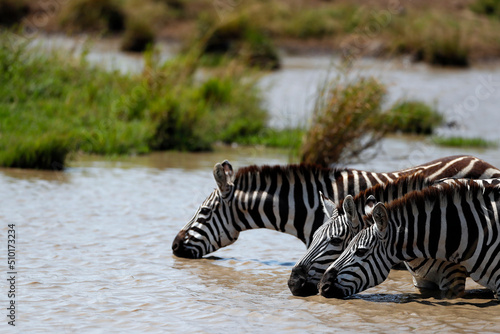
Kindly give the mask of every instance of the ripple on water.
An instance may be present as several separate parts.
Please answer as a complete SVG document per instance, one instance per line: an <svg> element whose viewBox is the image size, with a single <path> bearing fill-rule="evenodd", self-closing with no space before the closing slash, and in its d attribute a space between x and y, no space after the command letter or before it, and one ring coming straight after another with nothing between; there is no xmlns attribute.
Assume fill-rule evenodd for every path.
<svg viewBox="0 0 500 334"><path fill-rule="evenodd" d="M305 247L301 242L287 235L269 231L248 231L241 234L238 242L213 254L214 258L195 260L180 259L173 256L170 249L172 239L214 187L211 170L108 167L104 166L69 169L62 180L40 179L39 175L22 176L0 173L2 219L15 221L18 232L19 260L19 321L24 332L36 333L55 332L99 333L104 332L180 332L185 331L205 333L248 332L280 332L293 333L338 331L344 333L418 331L431 332L435 329L446 332L496 329L500 319L499 307L473 283L467 283L473 292L466 298L450 301L420 297L414 289L407 272L395 272L380 286L347 300L328 300L319 296L300 298L291 296L286 284L292 264L303 254ZM5 280L0 286L5 291Z"/></svg>

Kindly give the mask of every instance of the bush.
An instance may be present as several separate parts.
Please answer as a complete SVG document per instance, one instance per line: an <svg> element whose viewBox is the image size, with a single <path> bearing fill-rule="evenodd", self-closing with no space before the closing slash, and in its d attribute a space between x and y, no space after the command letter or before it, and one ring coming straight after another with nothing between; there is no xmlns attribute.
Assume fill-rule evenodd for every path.
<svg viewBox="0 0 500 334"><path fill-rule="evenodd" d="M128 76L90 66L85 59L66 59L57 54L47 54L0 35L0 166L14 166L26 168L54 168L54 162L60 169L64 166L67 155L73 151L111 155L118 154L145 153L155 150L173 149L194 151L209 150L215 141L234 142L262 132L267 120L267 112L261 108L261 98L254 75L249 71L230 63L206 73L203 82L196 77L199 55L199 50L172 59L160 66L155 60L155 53L151 51L145 53L145 71L138 76Z"/></svg>
<svg viewBox="0 0 500 334"><path fill-rule="evenodd" d="M63 8L60 14L59 22L62 27L72 32L86 32L90 31L103 32L111 32L113 33L122 31L125 27L125 15L118 0L74 0L68 2Z"/></svg>
<svg viewBox="0 0 500 334"><path fill-rule="evenodd" d="M24 0L0 0L0 26L11 26L20 22L23 17L27 15L29 11L29 7L27 5Z"/></svg>
<svg viewBox="0 0 500 334"><path fill-rule="evenodd" d="M406 101L394 105L383 117L382 121L390 132L397 132L419 134L432 134L435 127L441 125L443 121L442 115L432 108L424 103L416 101Z"/></svg>
<svg viewBox="0 0 500 334"><path fill-rule="evenodd" d="M393 25L393 30L397 31L399 37L394 38L394 44L393 48L396 53L413 55L415 61L424 61L433 65L465 67L469 65L470 49L465 40L464 33L460 22L448 17L436 14L437 13L431 13L410 19L406 18L396 18L397 24Z"/></svg>
<svg viewBox="0 0 500 334"><path fill-rule="evenodd" d="M218 56L224 55L233 58L240 58L245 61L248 65L266 69L277 69L281 66L277 51L272 42L258 27L251 24L251 22L246 16L240 15L219 23L207 22L201 23L203 31L208 27L209 34L203 38L204 44L202 52L205 54L219 55Z"/></svg>
<svg viewBox="0 0 500 334"><path fill-rule="evenodd" d="M301 150L301 158L303 162L323 165L327 166L341 161L345 163L359 156L361 152L374 145L383 137L385 131L378 122L381 112L381 104L386 92L385 87L373 78L361 78L356 81L345 84L341 84L339 80L334 81L328 86L324 87L316 102L312 124L305 136Z"/></svg>
<svg viewBox="0 0 500 334"><path fill-rule="evenodd" d="M122 38L121 45L121 50L124 51L137 52L141 52L146 50L148 46L152 46L155 39L155 35L150 25L146 22L135 20L129 20L124 34Z"/></svg>
<svg viewBox="0 0 500 334"><path fill-rule="evenodd" d="M500 19L500 0L477 0L470 5L471 10L479 14L482 14L498 18Z"/></svg>

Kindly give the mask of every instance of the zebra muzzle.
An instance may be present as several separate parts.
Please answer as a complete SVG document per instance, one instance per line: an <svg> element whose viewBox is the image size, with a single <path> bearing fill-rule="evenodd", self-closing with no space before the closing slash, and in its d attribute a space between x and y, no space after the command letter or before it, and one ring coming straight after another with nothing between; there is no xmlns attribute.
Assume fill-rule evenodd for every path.
<svg viewBox="0 0 500 334"><path fill-rule="evenodd" d="M324 274L319 284L318 285L319 293L323 296L327 298L342 298L346 297L344 291L337 286L337 279L338 271L334 269L330 269Z"/></svg>
<svg viewBox="0 0 500 334"><path fill-rule="evenodd" d="M305 268L301 267L294 267L288 281L288 285L290 290L294 296L299 296L304 297L314 295L318 293L317 285L313 283L308 280L308 275Z"/></svg>
<svg viewBox="0 0 500 334"><path fill-rule="evenodd" d="M184 244L185 233L184 231L180 231L177 235L172 244L172 250L174 255L178 257L184 258L195 259L200 257L196 256L195 252L191 249L186 248Z"/></svg>

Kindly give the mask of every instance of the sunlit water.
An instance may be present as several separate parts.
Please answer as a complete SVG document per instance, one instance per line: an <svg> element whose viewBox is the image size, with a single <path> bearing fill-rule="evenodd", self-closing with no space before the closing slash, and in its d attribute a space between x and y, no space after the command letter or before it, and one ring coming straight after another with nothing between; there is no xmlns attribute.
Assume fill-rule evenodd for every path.
<svg viewBox="0 0 500 334"><path fill-rule="evenodd" d="M305 250L305 245L291 236L268 230L244 231L236 243L212 254L217 258L189 260L174 257L170 249L173 238L215 186L211 170L215 162L227 157L236 168L254 163L287 163L287 155L277 151L246 150L236 148L203 155L191 154L165 153L113 161L98 159L80 159L64 172L43 172L9 169L0 170L2 239L5 247L7 224L16 224L17 238L17 329L24 333L154 332L237 333L377 332L392 333L414 330L420 332L488 332L500 330L500 307L489 292L470 281L465 299L441 300L419 295L412 286L409 274L403 271L393 272L386 282L349 300L330 300L317 296L307 298L293 297L286 286L291 267ZM0 301L6 314L8 285L2 279ZM384 153L385 171L395 167L401 162L391 161ZM5 252L2 252L2 269L7 272ZM0 328L7 329L7 321L4 316Z"/></svg>
<svg viewBox="0 0 500 334"><path fill-rule="evenodd" d="M3 249L0 268L7 275L6 253L8 224L15 224L17 248L16 329L24 333L126 333L154 332L231 333L354 333L365 332L396 333L412 331L421 333L454 332L500 332L500 305L492 299L492 294L471 281L467 282L467 296L453 300L442 300L418 294L412 285L410 275L404 271L394 271L383 284L347 300L329 300L319 296L305 298L293 297L286 286L292 265L305 252L305 245L291 236L267 230L243 232L235 244L213 253L214 257L198 260L174 258L170 249L173 238L215 186L212 171L214 163L228 158L236 169L251 164L286 164L289 156L280 150L244 149L236 147L203 154L165 153L111 160L81 156L65 172L45 172L0 168L0 215ZM267 99L275 117L284 113L292 123L305 116L300 104L319 81L307 78L319 78L329 63L319 58L306 66L303 59L290 60L289 67L264 79L263 84L276 83ZM445 106L461 100L475 83L474 75L467 71L454 74L417 67L407 70L400 68L380 76L403 77L390 88L395 96L409 95L430 100L437 96ZM421 141L392 138L384 141L375 157L351 166L374 171L387 171L399 169L451 154L473 154L500 167L499 149L475 150L443 149ZM498 138L494 120L499 117L495 110L500 103L496 95L482 102L481 116L465 123L469 132ZM0 332L7 330L8 283L2 278L0 286L0 309L4 310ZM482 76L490 71L479 69L471 72ZM370 66L369 71L381 71L378 66Z"/></svg>

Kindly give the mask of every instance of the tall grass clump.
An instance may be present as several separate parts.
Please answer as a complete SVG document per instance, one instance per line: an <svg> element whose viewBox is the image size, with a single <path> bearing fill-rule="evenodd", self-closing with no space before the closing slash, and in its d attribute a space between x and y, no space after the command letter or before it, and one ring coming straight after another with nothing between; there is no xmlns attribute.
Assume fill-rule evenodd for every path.
<svg viewBox="0 0 500 334"><path fill-rule="evenodd" d="M385 131L380 125L378 119L381 114L381 105L386 92L385 86L373 78L359 78L356 80L345 83L335 80L323 88L316 102L311 126L304 136L304 140L301 150L301 161L308 163L313 163L327 166L341 161L346 162L359 157L360 153L376 144L383 136Z"/></svg>
<svg viewBox="0 0 500 334"><path fill-rule="evenodd" d="M500 19L500 0L476 0L470 4L470 6L471 10L479 14L487 15L495 18Z"/></svg>
<svg viewBox="0 0 500 334"><path fill-rule="evenodd" d="M210 149L213 142L219 141L229 143L238 141L245 137L254 135L265 127L267 120L267 112L261 107L262 99L255 80L248 71L228 63L223 68L215 69L200 81L195 78L196 71L199 64L199 52L195 51L175 58L162 65L158 65L150 62L145 72L147 77L141 89L141 93L133 95L122 104L122 111L127 119L148 117L154 125L154 134L149 144L152 149L159 150L178 149L182 150L197 151Z"/></svg>
<svg viewBox="0 0 500 334"><path fill-rule="evenodd" d="M142 21L134 19L129 19L126 25L126 28L121 40L121 45L120 47L122 51L139 52L145 51L148 47L153 45L155 40L155 35L153 30L149 23Z"/></svg>
<svg viewBox="0 0 500 334"><path fill-rule="evenodd" d="M451 17L441 14L442 15L432 12L423 15L407 17L395 17L395 24L391 25L394 34L393 43L393 50L399 54L411 54L415 61L423 61L433 65L465 67L469 65L470 51L470 47L466 40L465 31L460 21Z"/></svg>
<svg viewBox="0 0 500 334"><path fill-rule="evenodd" d="M68 31L77 33L84 32L109 32L114 33L123 31L125 27L125 15L122 4L119 0L73 0L64 5L59 15L59 25L64 29Z"/></svg>
<svg viewBox="0 0 500 334"><path fill-rule="evenodd" d="M11 26L19 23L24 16L28 14L29 10L27 3L23 0L0 0L0 26Z"/></svg>
<svg viewBox="0 0 500 334"><path fill-rule="evenodd" d="M443 116L429 105L419 101L403 101L392 106L389 111L385 113L381 120L385 124L387 131L414 134L419 134L428 135L433 133L434 129L442 124L443 120Z"/></svg>
<svg viewBox="0 0 500 334"><path fill-rule="evenodd" d="M203 40L202 52L210 56L236 58L243 60L248 66L274 70L280 68L280 61L278 53L272 41L264 32L260 27L252 23L252 19L242 14L234 15L222 21L205 18L200 22L200 29L203 33L202 42Z"/></svg>

